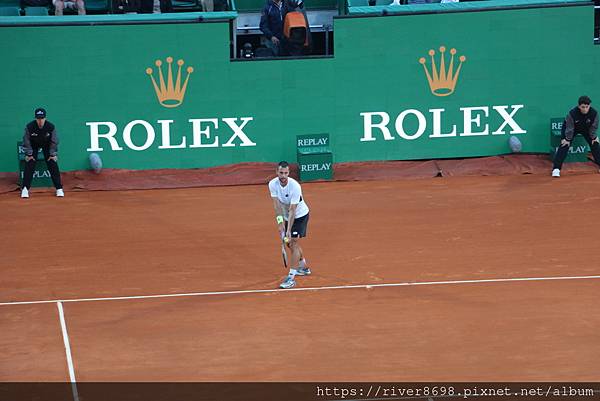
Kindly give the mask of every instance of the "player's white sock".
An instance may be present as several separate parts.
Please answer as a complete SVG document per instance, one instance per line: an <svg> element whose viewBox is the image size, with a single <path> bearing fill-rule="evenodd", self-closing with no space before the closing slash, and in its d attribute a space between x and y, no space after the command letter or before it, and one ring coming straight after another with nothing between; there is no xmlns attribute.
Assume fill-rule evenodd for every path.
<svg viewBox="0 0 600 401"><path fill-rule="evenodd" d="M299 263L299 267L301 268L305 268L306 266L306 259L304 258L300 260Z"/></svg>
<svg viewBox="0 0 600 401"><path fill-rule="evenodd" d="M290 268L289 272L289 276L293 278L297 274L297 270L293 268Z"/></svg>

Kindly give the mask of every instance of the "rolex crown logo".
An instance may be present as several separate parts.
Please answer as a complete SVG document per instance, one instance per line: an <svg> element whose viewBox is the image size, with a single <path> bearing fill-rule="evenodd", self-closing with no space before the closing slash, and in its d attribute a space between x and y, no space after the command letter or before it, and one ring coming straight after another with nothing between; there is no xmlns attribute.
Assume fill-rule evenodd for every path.
<svg viewBox="0 0 600 401"><path fill-rule="evenodd" d="M173 76L172 69L173 57L167 57L166 60L168 66L167 71L167 81L165 85L165 79L164 79L161 60L154 61L158 71L158 77L159 83L156 82L152 68L147 68L146 72L150 77L159 102L163 106L169 108L173 108L177 107L183 103L184 98L190 76L194 69L190 66L186 67L187 75L182 86L181 82L182 68L184 60L178 60L177 63L178 68L175 82L173 82Z"/></svg>
<svg viewBox="0 0 600 401"><path fill-rule="evenodd" d="M436 96L447 96L453 93L455 89L462 65L466 60L466 56L461 56L458 58L459 62L458 66L454 72L454 64L456 51L453 47L450 51L451 56L448 68L446 70L446 64L445 55L446 49L444 45L439 48L440 54L439 71L434 58L435 52L432 48L428 53L431 59L431 74L427 67L425 57L420 57L419 62L423 65L431 91Z"/></svg>

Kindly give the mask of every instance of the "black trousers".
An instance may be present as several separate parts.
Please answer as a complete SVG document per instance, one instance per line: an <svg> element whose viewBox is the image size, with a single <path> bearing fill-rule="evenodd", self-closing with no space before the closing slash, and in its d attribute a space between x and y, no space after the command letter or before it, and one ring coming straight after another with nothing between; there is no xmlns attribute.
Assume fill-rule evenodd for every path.
<svg viewBox="0 0 600 401"><path fill-rule="evenodd" d="M553 164L553 169L561 169L564 161L567 156L570 145L565 146L559 146L555 154ZM600 166L600 144L596 143L592 144L592 141L589 134L581 134L587 142L589 144L595 163ZM572 145L572 143L575 138L578 134L576 133L574 136L572 141L570 141ZM563 133L560 140L566 139Z"/></svg>
<svg viewBox="0 0 600 401"><path fill-rule="evenodd" d="M59 168L57 162L53 160L47 160L50 156L49 148L49 144L42 146L43 154L54 185L56 189L62 189L62 186ZM23 187L28 189L30 188L34 173L37 160L34 158L38 156L39 147L32 145L34 159L26 162L23 180Z"/></svg>
<svg viewBox="0 0 600 401"><path fill-rule="evenodd" d="M140 0L141 5L140 10L141 13L152 13L154 6L154 0ZM161 13L169 13L173 12L172 0L160 0L160 9Z"/></svg>

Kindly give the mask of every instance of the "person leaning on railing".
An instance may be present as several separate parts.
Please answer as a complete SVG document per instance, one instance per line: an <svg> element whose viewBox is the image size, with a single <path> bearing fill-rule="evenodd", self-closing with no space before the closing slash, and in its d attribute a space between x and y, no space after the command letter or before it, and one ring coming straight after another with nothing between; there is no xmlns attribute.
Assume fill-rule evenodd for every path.
<svg viewBox="0 0 600 401"><path fill-rule="evenodd" d="M266 37L266 45L272 52L274 56L280 56L281 42L283 35L283 24L285 13L284 5L282 0L267 0L267 1L261 13L260 25L260 29Z"/></svg>
<svg viewBox="0 0 600 401"><path fill-rule="evenodd" d="M74 1L66 0L53 0L53 4L55 8L55 15L62 16L64 9L70 9L77 10L78 15L85 15L86 13L84 0L72 0Z"/></svg>

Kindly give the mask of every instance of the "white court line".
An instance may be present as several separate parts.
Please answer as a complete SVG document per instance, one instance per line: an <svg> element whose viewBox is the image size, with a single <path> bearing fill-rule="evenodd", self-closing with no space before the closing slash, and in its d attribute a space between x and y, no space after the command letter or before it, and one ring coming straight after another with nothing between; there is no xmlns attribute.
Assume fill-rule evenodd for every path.
<svg viewBox="0 0 600 401"><path fill-rule="evenodd" d="M394 283L347 285L315 287L283 289L266 289L244 290L224 291L202 292L167 294L146 295L132 296L109 297L51 300L1 302L0 306L26 305L55 303L105 301L143 299L161 298L184 297L226 295L252 294L269 293L289 293L294 292L366 288L385 287L419 286L436 285L468 284L508 282L533 281L568 280L600 279L600 275L594 275L590 276L570 276L548 277L512 278L486 279L470 280L437 281L427 282L410 282Z"/></svg>
<svg viewBox="0 0 600 401"><path fill-rule="evenodd" d="M71 349L65 320L64 315L63 307L61 302L57 302L57 305L62 332L64 343L67 361L69 373L74 401L79 401L79 399L76 381L73 362L72 360Z"/></svg>

